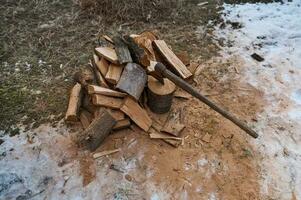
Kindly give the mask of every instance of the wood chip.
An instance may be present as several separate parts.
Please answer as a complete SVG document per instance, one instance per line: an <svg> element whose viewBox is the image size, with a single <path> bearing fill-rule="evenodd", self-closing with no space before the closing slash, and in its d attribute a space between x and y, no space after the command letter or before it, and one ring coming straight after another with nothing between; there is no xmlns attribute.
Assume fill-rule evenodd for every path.
<svg viewBox="0 0 301 200"><path fill-rule="evenodd" d="M175 91L174 96L174 97L178 98L189 99L193 96L187 92L182 90L183 89L179 89Z"/></svg>
<svg viewBox="0 0 301 200"><path fill-rule="evenodd" d="M161 130L161 131L175 136L179 136L182 131L185 127L185 125L181 123L181 121L180 117L181 113L180 110L174 110L170 112L166 122Z"/></svg>
<svg viewBox="0 0 301 200"><path fill-rule="evenodd" d="M209 143L210 143L211 139L212 136L210 134L206 133L202 138L203 141Z"/></svg>
<svg viewBox="0 0 301 200"><path fill-rule="evenodd" d="M116 149L112 150L108 150L96 153L93 154L93 158L95 159L108 155L119 152L121 150L119 149Z"/></svg>
<svg viewBox="0 0 301 200"><path fill-rule="evenodd" d="M155 139L165 139L178 140L182 140L182 138L178 137L170 136L166 134L158 133L151 133L150 136L150 138Z"/></svg>

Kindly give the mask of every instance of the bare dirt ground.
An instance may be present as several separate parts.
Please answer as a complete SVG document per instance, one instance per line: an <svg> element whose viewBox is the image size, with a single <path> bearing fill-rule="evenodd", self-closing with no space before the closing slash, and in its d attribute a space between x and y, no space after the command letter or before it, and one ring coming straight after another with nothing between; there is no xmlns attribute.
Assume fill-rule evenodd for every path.
<svg viewBox="0 0 301 200"><path fill-rule="evenodd" d="M198 17L200 24L189 24L180 27L173 23L126 26L114 23L110 28L99 26L98 18L90 18L83 14L76 5L70 2L60 1L44 1L14 2L6 1L0 8L4 17L1 26L10 27L1 31L3 48L1 55L1 97L0 190L0 197L8 199L155 199L298 199L293 191L287 189L288 196L277 195L277 188L268 190L270 194L262 193L262 181L266 169L262 165L269 167L268 162L273 161L266 158L262 151L261 140L257 143L234 125L195 99L173 99L173 109L180 109L182 113L181 118L186 126L183 132L184 144L178 148L174 148L160 140L151 140L148 135L135 126L128 129L111 134L97 151L121 148L120 152L94 161L90 153L77 148L73 140L76 131L80 131L82 127L67 127L61 119L67 103L68 90L72 84L72 72L87 62L92 47L97 45L97 34L111 33L120 28L125 32L133 32L145 29L157 29L161 36L174 47L174 51L187 50L193 59L201 63L200 70L191 83L210 98L250 124L263 134L263 130L270 135L269 128L275 126L283 135L287 130L296 131L280 119L278 123L268 117L270 112L265 109L270 102L264 87L256 87L245 79L253 66L246 66L244 60L235 56L226 58L217 54L222 40L214 42L214 20L219 21L217 3L209 3ZM151 115L161 123L166 119L167 115ZM295 154L282 148L277 154ZM209 134L211 139L205 141L203 137ZM211 25L207 23L209 19L213 21ZM263 139L271 139L266 134ZM262 83L267 79L261 78Z"/></svg>

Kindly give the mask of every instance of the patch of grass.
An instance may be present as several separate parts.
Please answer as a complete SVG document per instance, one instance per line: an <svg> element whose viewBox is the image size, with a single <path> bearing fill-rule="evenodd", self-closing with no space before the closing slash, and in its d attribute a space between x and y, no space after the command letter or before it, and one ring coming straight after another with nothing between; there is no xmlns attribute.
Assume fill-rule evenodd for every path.
<svg viewBox="0 0 301 200"><path fill-rule="evenodd" d="M68 103L69 90L73 84L72 75L80 67L88 62L94 47L98 46L99 36L105 34L112 36L119 34L139 33L144 30L156 30L160 33L160 37L173 47L175 51L188 51L193 59L195 55L201 55L204 59L209 58L216 52L216 48L208 49L208 45L213 44L210 35L213 23L219 19L216 3L211 2L203 8L196 6L197 1L190 1L186 4L181 4L182 12L175 13L169 17L157 18L153 12L149 20L138 20L134 23L129 19L125 18L113 20L109 25L102 15L88 11L84 11L71 0L8 0L1 3L0 8L0 27L5 27L0 30L0 66L0 130L8 130L12 126L21 122L25 124L37 126L41 123L61 119ZM204 34L200 37L198 25L202 25L202 30ZM186 12L190 15L182 14Z"/></svg>

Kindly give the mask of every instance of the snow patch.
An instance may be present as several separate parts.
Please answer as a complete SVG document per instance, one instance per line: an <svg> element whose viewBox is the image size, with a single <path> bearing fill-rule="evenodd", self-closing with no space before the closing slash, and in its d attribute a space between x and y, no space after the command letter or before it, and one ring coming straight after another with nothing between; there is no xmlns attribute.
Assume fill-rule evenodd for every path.
<svg viewBox="0 0 301 200"><path fill-rule="evenodd" d="M225 59L237 58L241 59L243 72L242 79L252 85L256 88L264 92L265 98L268 103L265 108L265 111L258 116L258 122L255 126L260 135L259 139L252 141L255 147L264 159L261 162L261 192L264 198L268 198L290 200L294 195L297 199L301 199L301 138L300 134L301 126L301 92L300 88L301 72L301 0L293 0L292 2L276 3L268 3L246 4L234 5L224 4L224 9L222 15L225 21L239 22L243 27L239 29L233 29L229 24L224 28L217 27L214 34L218 40L224 40L224 44L232 44L226 47L221 47L221 54ZM262 63L253 59L250 54L257 53L265 59Z"/></svg>

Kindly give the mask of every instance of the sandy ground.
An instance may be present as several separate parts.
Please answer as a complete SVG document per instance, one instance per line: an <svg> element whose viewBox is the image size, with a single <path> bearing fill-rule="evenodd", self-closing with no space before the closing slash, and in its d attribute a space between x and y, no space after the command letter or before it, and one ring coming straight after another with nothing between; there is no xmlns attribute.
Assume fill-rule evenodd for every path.
<svg viewBox="0 0 301 200"><path fill-rule="evenodd" d="M300 184L300 127L300 88L298 84L300 77L300 30L297 20L301 12L297 12L299 0L285 5L279 3L235 6L224 5L224 18L233 22L238 22L243 25L241 29L234 29L231 23L222 28L216 27L215 36L218 41L225 40L219 56L205 62L200 60L201 65L192 83L196 87L210 98L246 121L261 135L255 140L231 123L201 103L192 98L188 100L174 99L173 109L181 110L182 121L186 126L182 134L185 143L176 149L160 140L151 140L148 135L135 126L130 129L117 132L109 136L98 151L120 148L121 152L94 160L90 153L77 148L72 141L76 132L81 127L66 127L62 121L53 127L47 124L13 137L2 136L0 162L0 197L4 199L136 199L149 199L153 200L166 199L290 199L301 199ZM266 60L260 63L249 57L255 51L263 56ZM164 121L168 115L152 115L160 122ZM209 135L209 140L204 139L204 135ZM255 21L249 20L250 16ZM254 29L259 31L254 33Z"/></svg>

